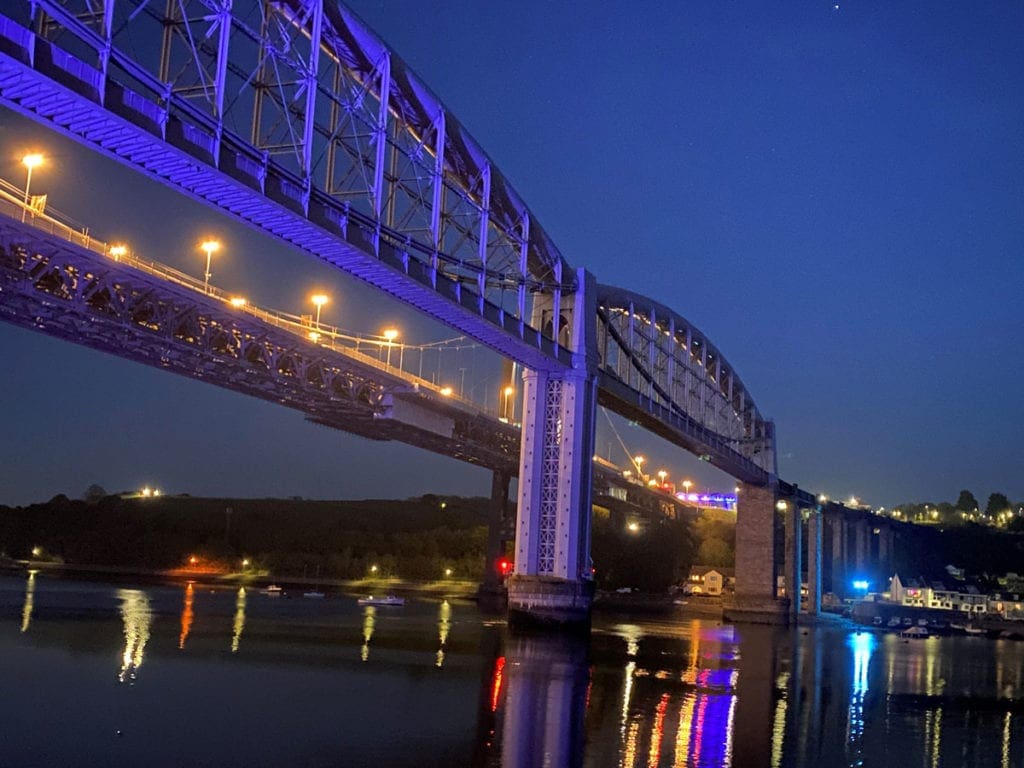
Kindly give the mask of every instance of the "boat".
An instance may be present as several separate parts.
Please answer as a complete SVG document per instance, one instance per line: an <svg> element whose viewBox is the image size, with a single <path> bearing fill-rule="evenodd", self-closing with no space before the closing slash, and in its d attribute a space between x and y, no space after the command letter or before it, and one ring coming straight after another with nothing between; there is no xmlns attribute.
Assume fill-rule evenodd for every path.
<svg viewBox="0 0 1024 768"><path fill-rule="evenodd" d="M373 595L357 599L358 606L403 606L405 603L405 598L389 595L382 597L377 597Z"/></svg>
<svg viewBox="0 0 1024 768"><path fill-rule="evenodd" d="M317 599L321 599L325 598L325 593L318 590L312 590L303 593L303 598Z"/></svg>
<svg viewBox="0 0 1024 768"><path fill-rule="evenodd" d="M926 628L919 626L913 626L901 632L899 637L906 639L924 639L930 636Z"/></svg>
<svg viewBox="0 0 1024 768"><path fill-rule="evenodd" d="M964 631L969 635L976 636L985 634L987 630L971 625L966 625Z"/></svg>
<svg viewBox="0 0 1024 768"><path fill-rule="evenodd" d="M949 626L951 629L961 631L966 631L966 625L962 623L950 622Z"/></svg>
<svg viewBox="0 0 1024 768"><path fill-rule="evenodd" d="M283 591L281 587L275 584L272 584L261 590L261 594L273 597L280 597Z"/></svg>

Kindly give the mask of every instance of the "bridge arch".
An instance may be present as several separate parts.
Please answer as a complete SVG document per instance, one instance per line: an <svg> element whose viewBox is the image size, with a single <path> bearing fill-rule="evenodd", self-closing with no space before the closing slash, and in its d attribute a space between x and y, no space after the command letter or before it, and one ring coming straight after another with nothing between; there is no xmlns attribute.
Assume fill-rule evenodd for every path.
<svg viewBox="0 0 1024 768"><path fill-rule="evenodd" d="M715 345L694 324L665 305L641 294L610 285L597 285L597 337L600 402L671 441L687 449L743 481L763 486L777 473L772 422L764 418L735 369Z"/></svg>

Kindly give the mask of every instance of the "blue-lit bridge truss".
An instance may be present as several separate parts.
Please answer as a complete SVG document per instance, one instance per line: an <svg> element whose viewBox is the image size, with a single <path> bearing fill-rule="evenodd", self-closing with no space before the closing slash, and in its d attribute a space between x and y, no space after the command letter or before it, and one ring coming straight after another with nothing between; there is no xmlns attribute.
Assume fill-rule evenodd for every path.
<svg viewBox="0 0 1024 768"><path fill-rule="evenodd" d="M5 105L340 268L530 368L555 372L574 364L559 331L536 320L535 298L542 295L557 317L577 289L576 276L526 205L476 142L414 73L345 7L318 0L8 0L0 11L0 103ZM598 289L599 401L749 483L766 484L775 472L774 431L721 353L683 317L652 300L603 285Z"/></svg>

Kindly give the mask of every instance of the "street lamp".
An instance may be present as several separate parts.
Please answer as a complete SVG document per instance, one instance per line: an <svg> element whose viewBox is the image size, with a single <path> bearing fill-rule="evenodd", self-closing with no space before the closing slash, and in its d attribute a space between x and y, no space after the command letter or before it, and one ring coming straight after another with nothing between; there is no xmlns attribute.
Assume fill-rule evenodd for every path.
<svg viewBox="0 0 1024 768"><path fill-rule="evenodd" d="M205 240L200 245L200 249L206 253L206 268L204 282L204 292L209 294L209 282L211 275L211 262L212 254L220 249L220 245L219 241L213 240Z"/></svg>
<svg viewBox="0 0 1024 768"><path fill-rule="evenodd" d="M320 325L321 307L329 302L329 296L322 294L315 294L310 297L310 301L316 306L315 328L319 331Z"/></svg>
<svg viewBox="0 0 1024 768"><path fill-rule="evenodd" d="M114 261L119 261L119 259L127 254L127 247L123 245L115 245L110 248L109 254L116 260Z"/></svg>
<svg viewBox="0 0 1024 768"><path fill-rule="evenodd" d="M233 307L240 308L245 307L248 301L243 297L234 297L230 299L230 303Z"/></svg>
<svg viewBox="0 0 1024 768"><path fill-rule="evenodd" d="M25 155L22 159L22 163L27 169L27 173L24 197L24 203L25 207L22 211L21 221L25 222L25 212L29 205L30 199L30 188L33 169L43 164L44 158L42 154L36 153L32 153Z"/></svg>
<svg viewBox="0 0 1024 768"><path fill-rule="evenodd" d="M657 475L661 481L661 485L664 485L668 474L667 470L658 470Z"/></svg>
<svg viewBox="0 0 1024 768"><path fill-rule="evenodd" d="M684 490L688 495L689 491L689 490L693 483L689 480L685 480L685 478L682 482L682 487L683 485Z"/></svg>
<svg viewBox="0 0 1024 768"><path fill-rule="evenodd" d="M642 476L642 466L646 460L644 456L640 455L633 456L633 462L636 467L637 472L638 476Z"/></svg>
<svg viewBox="0 0 1024 768"><path fill-rule="evenodd" d="M399 333L397 329L391 328L383 330L383 336L387 342L387 347L386 366L390 367L391 350L393 345L394 340L398 337Z"/></svg>
<svg viewBox="0 0 1024 768"><path fill-rule="evenodd" d="M504 406L503 410L504 416L506 420L510 420L509 413L509 398L515 391L513 386L509 385L503 388L504 400Z"/></svg>

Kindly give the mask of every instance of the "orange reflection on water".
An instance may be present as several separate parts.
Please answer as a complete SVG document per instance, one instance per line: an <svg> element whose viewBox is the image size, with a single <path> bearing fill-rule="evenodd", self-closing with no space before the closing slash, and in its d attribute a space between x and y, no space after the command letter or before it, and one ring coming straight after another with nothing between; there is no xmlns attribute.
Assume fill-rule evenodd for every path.
<svg viewBox="0 0 1024 768"><path fill-rule="evenodd" d="M181 630L179 638L179 649L183 649L187 638L190 632L193 621L193 584L189 582L186 587L185 591L183 608L181 616Z"/></svg>
<svg viewBox="0 0 1024 768"><path fill-rule="evenodd" d="M504 656L500 656L495 663L495 667L492 678L491 695L491 711L494 712L497 710L503 681L503 673L506 661Z"/></svg>
<svg viewBox="0 0 1024 768"><path fill-rule="evenodd" d="M145 646L149 639L152 620L152 613L148 598L143 591L131 589L120 589L117 594L121 602L120 611L124 625L125 643L118 679L121 683L127 680L134 681L143 661Z"/></svg>
<svg viewBox="0 0 1024 768"><path fill-rule="evenodd" d="M649 766L658 766L660 761L664 722L670 696L666 693L661 696L661 698L655 710L655 718L652 730L651 746L649 752Z"/></svg>

